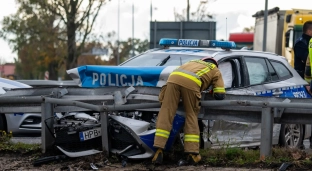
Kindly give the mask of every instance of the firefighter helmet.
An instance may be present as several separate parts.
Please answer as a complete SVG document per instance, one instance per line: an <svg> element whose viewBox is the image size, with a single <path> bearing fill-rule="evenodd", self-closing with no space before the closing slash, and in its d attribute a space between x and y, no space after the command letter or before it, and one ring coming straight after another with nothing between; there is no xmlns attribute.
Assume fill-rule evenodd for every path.
<svg viewBox="0 0 312 171"><path fill-rule="evenodd" d="M202 58L201 60L207 62L208 62L215 64L218 68L218 62L214 59L210 57L204 57L206 58Z"/></svg>

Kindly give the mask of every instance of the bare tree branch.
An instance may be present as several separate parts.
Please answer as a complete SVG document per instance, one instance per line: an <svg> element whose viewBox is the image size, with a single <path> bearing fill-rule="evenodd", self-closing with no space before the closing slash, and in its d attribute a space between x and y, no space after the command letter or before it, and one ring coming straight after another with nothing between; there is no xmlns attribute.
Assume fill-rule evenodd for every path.
<svg viewBox="0 0 312 171"><path fill-rule="evenodd" d="M67 22L63 15L61 14L60 9L56 6L59 6L54 2L56 1L52 1L52 5L51 6L48 2L44 1L40 1L39 3L40 3L42 7L45 7L54 14L60 17L62 21L66 24L67 24ZM59 5L64 8L66 7L62 6L59 4Z"/></svg>
<svg viewBox="0 0 312 171"><path fill-rule="evenodd" d="M77 8L77 12L80 7L83 1L84 0L81 0L78 4L76 10Z"/></svg>
<svg viewBox="0 0 312 171"><path fill-rule="evenodd" d="M88 24L87 25L86 31L83 38L81 45L78 47L78 51L81 51L85 44L86 39L87 37L91 32L96 19L98 15L100 10L103 3L103 1L101 1L95 9L96 11L94 15L90 25ZM90 15L87 19L87 21L89 24Z"/></svg>
<svg viewBox="0 0 312 171"><path fill-rule="evenodd" d="M69 7L66 1L67 0L62 0L63 4L63 7L61 4L60 7L61 5L64 9L67 16L69 13Z"/></svg>
<svg viewBox="0 0 312 171"><path fill-rule="evenodd" d="M96 1L93 0L89 0L89 3L86 9L88 9L83 13L81 18L77 20L77 24L76 22L77 27L81 26L82 24L85 20L85 19L91 15L90 13L94 2Z"/></svg>

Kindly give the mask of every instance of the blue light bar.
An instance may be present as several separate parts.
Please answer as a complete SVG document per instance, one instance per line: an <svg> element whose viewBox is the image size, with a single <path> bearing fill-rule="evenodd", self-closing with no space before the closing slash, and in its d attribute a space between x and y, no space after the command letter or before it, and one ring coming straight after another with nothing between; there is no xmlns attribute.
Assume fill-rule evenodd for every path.
<svg viewBox="0 0 312 171"><path fill-rule="evenodd" d="M163 38L159 40L159 45L164 46L178 46L197 47L217 47L221 48L230 49L236 48L236 46L235 42L231 41L224 41L210 40L206 40L188 39L181 39L167 38Z"/></svg>

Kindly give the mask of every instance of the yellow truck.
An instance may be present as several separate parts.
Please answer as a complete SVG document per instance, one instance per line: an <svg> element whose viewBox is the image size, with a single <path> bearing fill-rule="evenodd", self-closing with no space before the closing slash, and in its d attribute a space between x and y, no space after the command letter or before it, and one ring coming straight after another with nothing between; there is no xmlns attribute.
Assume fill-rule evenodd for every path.
<svg viewBox="0 0 312 171"><path fill-rule="evenodd" d="M266 51L275 53L279 55L284 56L293 67L294 65L294 49L293 51L295 41L302 35L302 30L303 24L307 21L312 20L312 10L304 9L278 10L280 9L276 6L275 8L268 10L267 26L267 34ZM254 41L253 46L254 50L258 51L262 51L263 41L264 15L264 11L259 11L252 16L256 18L255 24Z"/></svg>

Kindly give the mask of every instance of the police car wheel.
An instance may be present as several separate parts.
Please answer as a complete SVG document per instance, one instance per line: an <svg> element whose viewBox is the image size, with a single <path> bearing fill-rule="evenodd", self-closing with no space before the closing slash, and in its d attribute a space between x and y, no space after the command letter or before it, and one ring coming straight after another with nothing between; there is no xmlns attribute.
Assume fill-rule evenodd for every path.
<svg viewBox="0 0 312 171"><path fill-rule="evenodd" d="M284 147L293 148L298 148L301 146L303 139L303 125L299 124L282 124L281 127L279 140L279 144Z"/></svg>

